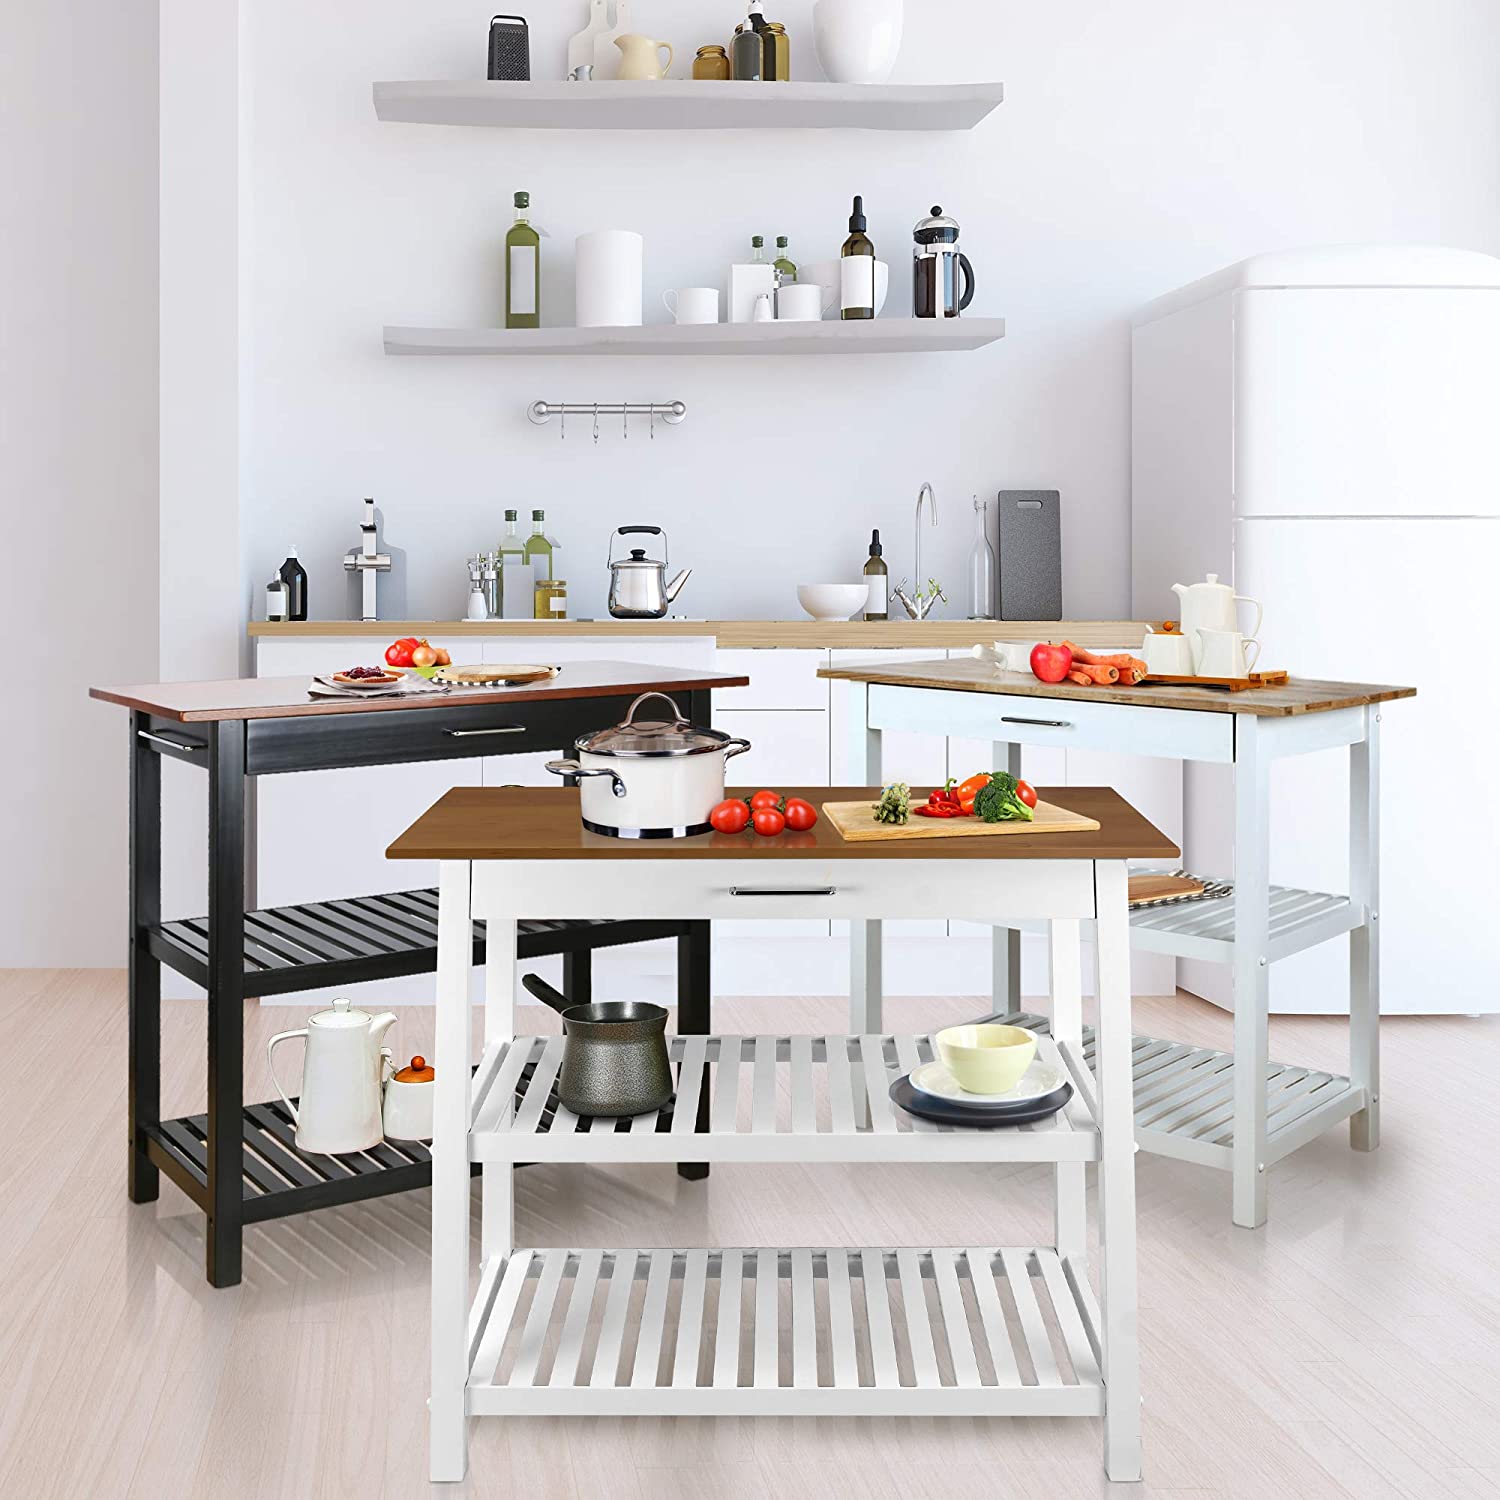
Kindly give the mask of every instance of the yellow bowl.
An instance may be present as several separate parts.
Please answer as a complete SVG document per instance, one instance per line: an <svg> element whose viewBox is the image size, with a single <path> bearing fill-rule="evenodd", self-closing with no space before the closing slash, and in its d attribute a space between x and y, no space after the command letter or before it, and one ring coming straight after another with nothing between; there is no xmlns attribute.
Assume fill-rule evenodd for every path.
<svg viewBox="0 0 1500 1500"><path fill-rule="evenodd" d="M1008 1092L1018 1084L1036 1056L1037 1036L1023 1028L996 1024L971 1024L939 1030L934 1039L940 1057L964 1091L977 1094L1000 1094Z"/></svg>

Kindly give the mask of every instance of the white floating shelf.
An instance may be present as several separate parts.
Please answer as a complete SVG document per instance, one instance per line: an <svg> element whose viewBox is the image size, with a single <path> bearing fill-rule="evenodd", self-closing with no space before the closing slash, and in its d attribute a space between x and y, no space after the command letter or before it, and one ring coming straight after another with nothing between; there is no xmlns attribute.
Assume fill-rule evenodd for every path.
<svg viewBox="0 0 1500 1500"><path fill-rule="evenodd" d="M969 351L992 344L1005 336L1003 319L969 318L938 320L882 318L864 322L835 321L795 323L692 325L665 324L623 328L556 328L532 329L385 327L384 345L387 355L588 356L852 355L935 353Z"/></svg>
<svg viewBox="0 0 1500 1500"><path fill-rule="evenodd" d="M972 129L1003 101L1003 85L996 83L941 85L854 85L823 83L702 82L689 80L570 82L463 81L377 81L373 86L375 109L380 120L407 123L512 128L621 130L744 129L848 129L898 131L959 131Z"/></svg>

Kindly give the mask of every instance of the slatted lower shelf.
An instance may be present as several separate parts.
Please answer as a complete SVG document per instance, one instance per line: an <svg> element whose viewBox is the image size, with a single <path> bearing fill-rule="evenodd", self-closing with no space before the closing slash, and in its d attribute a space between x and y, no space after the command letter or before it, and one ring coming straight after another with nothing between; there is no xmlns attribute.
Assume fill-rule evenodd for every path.
<svg viewBox="0 0 1500 1500"><path fill-rule="evenodd" d="M244 914L243 985L246 996L269 996L322 987L404 977L436 971L438 894L433 888L279 907ZM682 936L689 923L663 920L619 921L525 921L518 926L517 957L521 960ZM209 973L209 929L206 917L170 921L148 931L148 941L154 956L205 988ZM474 922L472 963L482 965L485 957L485 924Z"/></svg>
<svg viewBox="0 0 1500 1500"><path fill-rule="evenodd" d="M1098 1312L1082 1266L1048 1249L841 1249L523 1250L486 1263L470 1318L468 1406L471 1413L524 1415L1096 1415L1103 1412Z"/></svg>
<svg viewBox="0 0 1500 1500"><path fill-rule="evenodd" d="M1130 916L1132 947L1179 957L1226 963L1232 960L1235 937L1235 899L1232 894L1218 899L1186 902L1138 910ZM1365 923L1365 911L1346 896L1272 885L1269 892L1268 957L1273 963L1349 932Z"/></svg>
<svg viewBox="0 0 1500 1500"><path fill-rule="evenodd" d="M1230 1167L1233 1141L1233 1054L1142 1036L1133 1037L1134 1116L1139 1147L1157 1154L1224 1168ZM1278 1160L1366 1106L1366 1091L1339 1075L1273 1062L1266 1069L1268 1162ZM995 1019L1044 1033L1051 1031L1048 1017L1018 1011ZM1084 1057L1092 1068L1094 1052L1093 1029L1084 1027Z"/></svg>
<svg viewBox="0 0 1500 1500"><path fill-rule="evenodd" d="M1008 1128L977 1130L920 1120L894 1105L887 1096L891 1080L934 1057L928 1036L839 1036L693 1036L672 1038L669 1050L678 1074L674 1106L628 1119L582 1119L558 1103L555 1089L565 1045L561 1037L522 1037L488 1051L476 1079L471 1154L474 1160L558 1162L675 1162L686 1156L705 1162L1096 1161L1100 1143L1088 1102L1091 1081L1080 1064L1073 1098L1063 1111L1045 1120ZM1068 1078L1069 1070L1050 1037L1042 1037L1038 1055Z"/></svg>

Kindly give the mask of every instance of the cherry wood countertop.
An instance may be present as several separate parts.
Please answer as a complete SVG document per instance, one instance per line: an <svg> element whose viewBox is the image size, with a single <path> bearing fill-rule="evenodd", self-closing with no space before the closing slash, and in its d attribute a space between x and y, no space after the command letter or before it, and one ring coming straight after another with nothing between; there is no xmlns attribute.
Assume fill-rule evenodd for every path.
<svg viewBox="0 0 1500 1500"><path fill-rule="evenodd" d="M820 678L889 686L1008 695L1181 710L1277 717L1357 707L1416 696L1416 688L1292 678L1283 686L1238 691L1147 682L1135 687L1081 686L1073 683L1045 684L1029 673L1004 672L983 661L937 659L930 661L823 668L817 673Z"/></svg>
<svg viewBox="0 0 1500 1500"><path fill-rule="evenodd" d="M564 665L559 675L549 681L512 687L468 688L406 697L326 698L310 695L308 676L147 685L90 689L90 697L181 723L234 720L253 720L447 708L633 695L650 691L680 692L747 686L748 677L618 661L593 661Z"/></svg>
<svg viewBox="0 0 1500 1500"><path fill-rule="evenodd" d="M846 842L825 816L809 831L762 838L750 831L733 836L714 833L683 839L640 841L614 839L591 833L581 825L578 789L487 788L459 787L448 792L387 848L387 858L402 860L742 860L748 868L757 862L787 860L1178 859L1179 848L1111 788L1071 787L1038 790L1039 797L1099 821L1098 831L1034 835L1018 834L993 837ZM826 802L878 800L879 788L781 788L788 796L801 796L820 808Z"/></svg>

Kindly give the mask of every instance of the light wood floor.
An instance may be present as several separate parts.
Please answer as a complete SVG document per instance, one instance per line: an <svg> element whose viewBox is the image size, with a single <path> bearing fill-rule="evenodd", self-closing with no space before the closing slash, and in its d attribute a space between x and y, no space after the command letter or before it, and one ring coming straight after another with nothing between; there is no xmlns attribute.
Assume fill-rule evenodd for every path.
<svg viewBox="0 0 1500 1500"><path fill-rule="evenodd" d="M1500 1224L1496 1166L1500 1124L1494 1081L1500 1021L1392 1020L1385 1026L1384 1147L1372 1156L1351 1153L1340 1130L1275 1169L1270 1227L1256 1234L1231 1228L1227 1176L1142 1155L1139 1162L1146 1487L1109 1486L1102 1478L1098 1424L1073 1421L487 1420L474 1423L469 1483L433 1493L553 1500L753 1500L789 1494L827 1500L1061 1500L1113 1491L1193 1497L1472 1497L1500 1495ZM0 972L0 1025L9 1045L0 1105L0 1496L89 1497L405 1497L424 1494L428 1193L273 1223L247 1233L245 1284L217 1293L203 1283L201 1220L170 1184L156 1205L131 1208L124 1197L125 1007L119 974ZM1045 1170L718 1168L707 1185L682 1185L670 1168L526 1170L518 1185L517 1238L536 1244L1015 1243L1044 1240L1050 1224ZM202 1006L165 1004L164 1106L172 1115L202 1108ZM717 1021L727 1029L809 1031L837 1025L841 1004L829 1001L721 1003ZM1224 1046L1228 1019L1199 1001L1138 1001L1138 1029ZM1273 1024L1273 1055L1323 1067L1343 1064L1343 1028L1330 1021ZM275 1030L301 1023L306 1007L246 1008L249 1087L267 1094L263 1042ZM915 1028L974 1016L980 1000L892 1001L890 1014ZM392 1037L398 1049L425 1050L433 1013L409 1009Z"/></svg>

